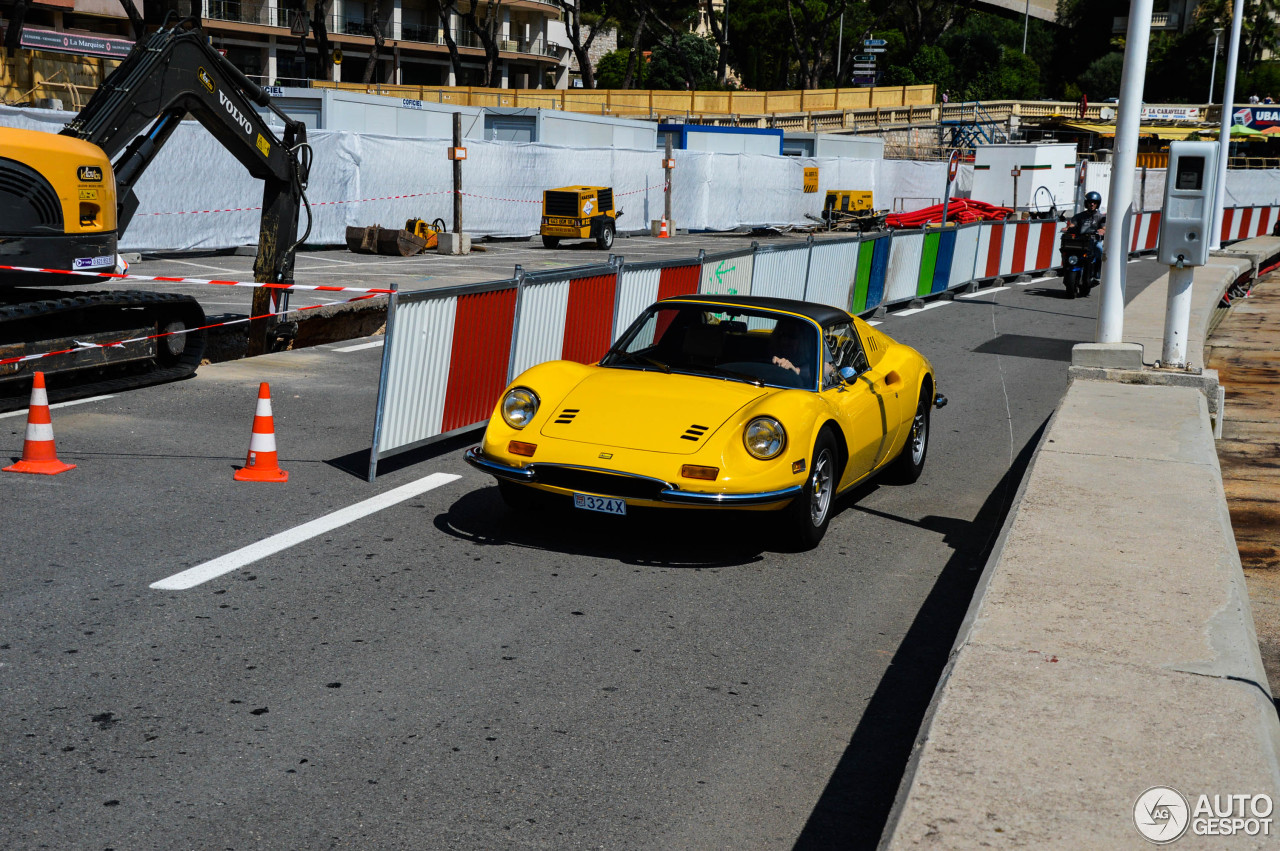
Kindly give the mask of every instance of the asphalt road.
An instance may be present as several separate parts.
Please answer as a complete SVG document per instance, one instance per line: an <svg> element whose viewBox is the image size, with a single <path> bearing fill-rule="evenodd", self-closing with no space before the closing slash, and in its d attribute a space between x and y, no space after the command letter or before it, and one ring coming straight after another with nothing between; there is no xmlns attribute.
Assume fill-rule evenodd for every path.
<svg viewBox="0 0 1280 851"><path fill-rule="evenodd" d="M0 475L10 510L0 521L0 741L0 846L8 848L553 848L864 848L876 843L919 724L981 569L1040 432L1064 390L1071 343L1093 339L1097 298L1069 301L1053 279L885 317L882 329L931 357L950 405L935 414L927 470L914 487L870 485L842 499L823 545L803 555L779 550L758 516L635 512L624 520L569 510L529 520L508 513L489 480L461 462L462 439L388 466L372 486L355 473L367 461L379 350L329 346L206 367L192 380L54 410L60 456L80 467L57 477ZM185 591L155 591L151 583L438 472L459 477ZM287 485L234 484L231 469L244 461L257 381L270 379ZM1130 297L1161 270L1145 262L1130 267ZM21 445L22 417L0 418L0 433L14 450Z"/></svg>

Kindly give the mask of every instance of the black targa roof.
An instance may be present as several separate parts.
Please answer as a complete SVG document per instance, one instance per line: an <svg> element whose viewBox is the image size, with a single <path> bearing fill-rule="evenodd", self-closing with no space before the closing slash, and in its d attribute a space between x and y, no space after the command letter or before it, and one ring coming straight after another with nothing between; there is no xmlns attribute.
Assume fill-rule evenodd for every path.
<svg viewBox="0 0 1280 851"><path fill-rule="evenodd" d="M795 300L772 297L741 295L684 295L664 299L660 304L679 303L730 305L772 311L784 311L806 317L824 327L851 321L851 316L845 311L825 305Z"/></svg>

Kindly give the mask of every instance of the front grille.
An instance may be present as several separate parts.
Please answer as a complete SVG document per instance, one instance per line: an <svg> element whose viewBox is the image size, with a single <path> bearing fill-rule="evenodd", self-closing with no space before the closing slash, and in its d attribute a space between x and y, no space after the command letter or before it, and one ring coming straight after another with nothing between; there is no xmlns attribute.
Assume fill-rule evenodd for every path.
<svg viewBox="0 0 1280 851"><path fill-rule="evenodd" d="M579 409L564 409L557 417L554 422L557 424L571 424L579 412Z"/></svg>
<svg viewBox="0 0 1280 851"><path fill-rule="evenodd" d="M616 497L657 500L661 491L668 488L668 484L656 480L576 468L544 465L535 465L537 483L571 490Z"/></svg>
<svg viewBox="0 0 1280 851"><path fill-rule="evenodd" d="M561 191L546 191L545 196L545 215L555 217L577 217L579 213L579 201L577 193Z"/></svg>
<svg viewBox="0 0 1280 851"><path fill-rule="evenodd" d="M603 188L598 191L599 211L603 213L611 211L613 208L612 188Z"/></svg>
<svg viewBox="0 0 1280 851"><path fill-rule="evenodd" d="M0 232L12 234L40 232L63 232L62 208L58 196L49 183L39 173L27 166L14 160L0 158Z"/></svg>
<svg viewBox="0 0 1280 851"><path fill-rule="evenodd" d="M698 425L691 425L680 438L696 442L706 433L709 427Z"/></svg>

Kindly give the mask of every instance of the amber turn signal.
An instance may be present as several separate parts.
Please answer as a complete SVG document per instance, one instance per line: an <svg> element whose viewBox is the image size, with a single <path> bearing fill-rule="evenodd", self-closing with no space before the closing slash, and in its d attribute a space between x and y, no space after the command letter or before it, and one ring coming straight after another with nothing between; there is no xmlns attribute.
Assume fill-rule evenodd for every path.
<svg viewBox="0 0 1280 851"><path fill-rule="evenodd" d="M793 462L792 468L793 474L800 473L805 471L806 463L805 459L801 459Z"/></svg>
<svg viewBox="0 0 1280 851"><path fill-rule="evenodd" d="M704 480L715 480L718 475L718 468L693 465L683 465L681 469L681 476L685 478Z"/></svg>
<svg viewBox="0 0 1280 851"><path fill-rule="evenodd" d="M513 440L509 442L508 450L511 454L529 457L533 456L537 447L535 444Z"/></svg>

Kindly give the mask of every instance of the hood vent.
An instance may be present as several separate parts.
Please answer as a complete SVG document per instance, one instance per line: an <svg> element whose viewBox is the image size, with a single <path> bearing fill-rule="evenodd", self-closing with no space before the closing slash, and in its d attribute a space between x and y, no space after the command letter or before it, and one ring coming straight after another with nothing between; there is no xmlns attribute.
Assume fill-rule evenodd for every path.
<svg viewBox="0 0 1280 851"><path fill-rule="evenodd" d="M562 410L555 420L555 424L564 425L571 424L581 409L566 409L568 408Z"/></svg>
<svg viewBox="0 0 1280 851"><path fill-rule="evenodd" d="M685 433L681 435L681 439L692 441L697 441L705 434L709 427L695 424L686 429Z"/></svg>

